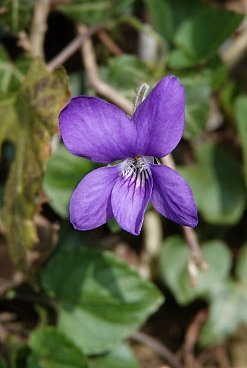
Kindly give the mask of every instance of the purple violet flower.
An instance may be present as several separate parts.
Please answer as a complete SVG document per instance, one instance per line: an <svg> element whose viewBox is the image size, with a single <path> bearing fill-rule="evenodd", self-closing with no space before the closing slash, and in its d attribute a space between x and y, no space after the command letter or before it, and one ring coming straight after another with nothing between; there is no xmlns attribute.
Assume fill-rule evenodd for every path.
<svg viewBox="0 0 247 368"><path fill-rule="evenodd" d="M140 234L146 208L150 200L157 211L167 218L179 224L194 227L198 222L196 206L191 189L184 179L174 170L164 165L157 164L156 158L168 155L177 145L181 139L184 130L185 98L184 88L175 76L167 76L160 81L144 100L139 104L131 118L117 107L96 97L81 96L73 98L60 113L59 119L62 138L65 145L72 154L86 158L92 161L108 164L121 159L119 164L96 169L84 177L73 193L70 203L70 221L77 230L89 230L104 224L114 216L116 220L123 229L135 235Z"/></svg>

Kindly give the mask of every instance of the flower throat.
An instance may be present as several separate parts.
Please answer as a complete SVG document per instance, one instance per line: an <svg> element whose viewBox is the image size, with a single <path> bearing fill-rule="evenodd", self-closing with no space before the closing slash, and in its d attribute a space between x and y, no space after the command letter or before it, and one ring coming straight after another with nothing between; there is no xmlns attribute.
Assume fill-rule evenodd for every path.
<svg viewBox="0 0 247 368"><path fill-rule="evenodd" d="M125 160L121 163L121 174L125 181L129 180L129 185L132 185L134 183L138 186L145 186L146 181L149 180L150 176L151 176L151 172L149 164L153 161L153 158L142 156L137 156L133 158L129 158Z"/></svg>

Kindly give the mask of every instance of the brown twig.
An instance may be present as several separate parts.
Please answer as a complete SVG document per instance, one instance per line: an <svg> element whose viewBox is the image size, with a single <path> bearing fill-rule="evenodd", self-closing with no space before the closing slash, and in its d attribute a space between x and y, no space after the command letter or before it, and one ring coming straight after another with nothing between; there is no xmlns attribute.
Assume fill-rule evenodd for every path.
<svg viewBox="0 0 247 368"><path fill-rule="evenodd" d="M99 26L89 28L85 33L79 35L70 43L57 55L50 61L47 64L47 66L48 70L53 71L58 67L60 66L76 52L81 46L86 39L90 37L97 32L100 28Z"/></svg>
<svg viewBox="0 0 247 368"><path fill-rule="evenodd" d="M3 225L1 215L0 218L0 234L4 235L5 233L4 226Z"/></svg>
<svg viewBox="0 0 247 368"><path fill-rule="evenodd" d="M117 56L119 56L123 55L123 51L121 49L112 39L105 30L101 29L97 34L102 43L104 44L111 53Z"/></svg>
<svg viewBox="0 0 247 368"><path fill-rule="evenodd" d="M131 339L144 344L148 346L158 353L158 354L174 368L182 368L182 366L176 356L163 344L159 341L152 337L141 332L135 332L131 337Z"/></svg>
<svg viewBox="0 0 247 368"><path fill-rule="evenodd" d="M50 8L50 0L37 0L35 4L34 11L33 20L31 29L30 42L31 40L32 50L33 56L38 57L44 58L43 44L44 42L45 33L47 28L47 24L46 23Z"/></svg>
<svg viewBox="0 0 247 368"><path fill-rule="evenodd" d="M208 265L203 255L200 247L199 244L196 232L191 228L186 226L183 226L183 232L189 248L190 253L188 265L188 268L190 279L192 286L195 286L197 282L198 274L198 268L203 271L205 271L208 269Z"/></svg>
<svg viewBox="0 0 247 368"><path fill-rule="evenodd" d="M146 278L151 278L151 269L150 265L152 265L152 261L158 256L162 242L163 234L162 229L162 225L160 217L158 213L154 211L148 211L145 216L144 221L143 228L144 232L143 249L141 256L141 265L139 268L141 274Z"/></svg>
<svg viewBox="0 0 247 368"><path fill-rule="evenodd" d="M162 164L163 164L175 170L176 168L175 162L174 161L171 155L168 155L162 158L161 159Z"/></svg>
<svg viewBox="0 0 247 368"><path fill-rule="evenodd" d="M25 31L20 31L18 34L18 38L17 45L23 49L27 54L32 56L33 54L33 48L30 39L28 35Z"/></svg>
<svg viewBox="0 0 247 368"><path fill-rule="evenodd" d="M228 368L245 368L246 365L232 365L230 362L229 356L229 352L225 344L219 344L204 350L200 353L197 359L198 362L200 367L209 367Z"/></svg>
<svg viewBox="0 0 247 368"><path fill-rule="evenodd" d="M200 247L196 233L192 228L186 226L182 226L183 231L189 250L190 253L188 263L188 269L190 280L191 286L195 286L197 281L198 275L198 268L204 271L208 270L208 266L200 248ZM172 169L176 169L176 166L174 161L171 155L169 155L161 159L161 162L166 165L172 168Z"/></svg>
<svg viewBox="0 0 247 368"><path fill-rule="evenodd" d="M196 343L201 329L203 324L205 321L207 317L207 311L205 310L200 310L196 315L194 319L190 325L186 333L184 346L183 350L184 354L184 368L196 368L196 364L193 352Z"/></svg>
<svg viewBox="0 0 247 368"><path fill-rule="evenodd" d="M82 45L82 51L83 61L85 69L87 75L88 83L91 87L95 89L96 92L110 100L124 110L130 115L131 115L133 111L133 107L132 103L127 100L127 99L120 95L118 91L103 81L101 79L99 75L95 52L90 38L86 38ZM87 33L87 28L82 25L78 27L78 30L81 35L82 36Z"/></svg>
<svg viewBox="0 0 247 368"><path fill-rule="evenodd" d="M24 278L22 274L20 272L16 272L11 280L7 280L2 278L0 278L0 295L2 296L8 290L12 288L14 288L18 286L22 283Z"/></svg>
<svg viewBox="0 0 247 368"><path fill-rule="evenodd" d="M240 32L229 46L223 50L221 54L224 62L229 68L233 68L237 63L241 61L245 54L246 56L247 48L247 23L246 18Z"/></svg>

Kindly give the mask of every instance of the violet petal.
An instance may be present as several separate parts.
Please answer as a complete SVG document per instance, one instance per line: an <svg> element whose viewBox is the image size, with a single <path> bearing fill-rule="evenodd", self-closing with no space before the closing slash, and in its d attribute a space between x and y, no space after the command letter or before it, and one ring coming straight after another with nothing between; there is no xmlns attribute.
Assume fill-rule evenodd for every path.
<svg viewBox="0 0 247 368"><path fill-rule="evenodd" d="M60 129L63 141L68 150L75 155L82 156L95 162L108 163L119 159L123 159L134 155L134 146L136 138L136 128L134 124L122 110L115 106L96 97L79 96L71 99L71 100L60 113L59 117Z"/></svg>
<svg viewBox="0 0 247 368"><path fill-rule="evenodd" d="M141 185L136 182L132 177L127 179L121 176L117 180L113 188L111 198L111 202L112 206L113 214L120 226L125 230L135 235L139 235L143 224L144 214L151 196L153 182L151 174L148 179Z"/></svg>
<svg viewBox="0 0 247 368"><path fill-rule="evenodd" d="M197 210L192 191L188 184L182 177L182 176L172 169L163 165L156 165L150 164L153 177L153 190L151 199L155 209L167 218L179 224L191 227L195 227L198 223Z"/></svg>
<svg viewBox="0 0 247 368"><path fill-rule="evenodd" d="M74 191L71 198L70 205L70 220L76 230L89 230L99 226L107 222L112 216L112 212L110 196L113 186L119 174L115 165L111 167L104 167L94 170L85 176Z"/></svg>
<svg viewBox="0 0 247 368"><path fill-rule="evenodd" d="M170 153L177 145L181 139L184 128L185 102L185 97L184 88L176 77L172 76L169 76L162 79L154 88L145 99L137 108L133 116L133 121L135 122L137 130L137 134L136 153L139 155L162 157Z"/></svg>

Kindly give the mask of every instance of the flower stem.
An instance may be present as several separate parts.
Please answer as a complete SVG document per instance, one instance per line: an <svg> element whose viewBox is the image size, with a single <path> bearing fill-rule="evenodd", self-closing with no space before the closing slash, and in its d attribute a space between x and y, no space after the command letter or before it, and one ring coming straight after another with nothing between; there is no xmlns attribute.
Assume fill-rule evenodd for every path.
<svg viewBox="0 0 247 368"><path fill-rule="evenodd" d="M134 100L134 113L135 111L141 102L143 102L147 95L149 89L149 85L147 83L143 83L140 87L138 91Z"/></svg>

